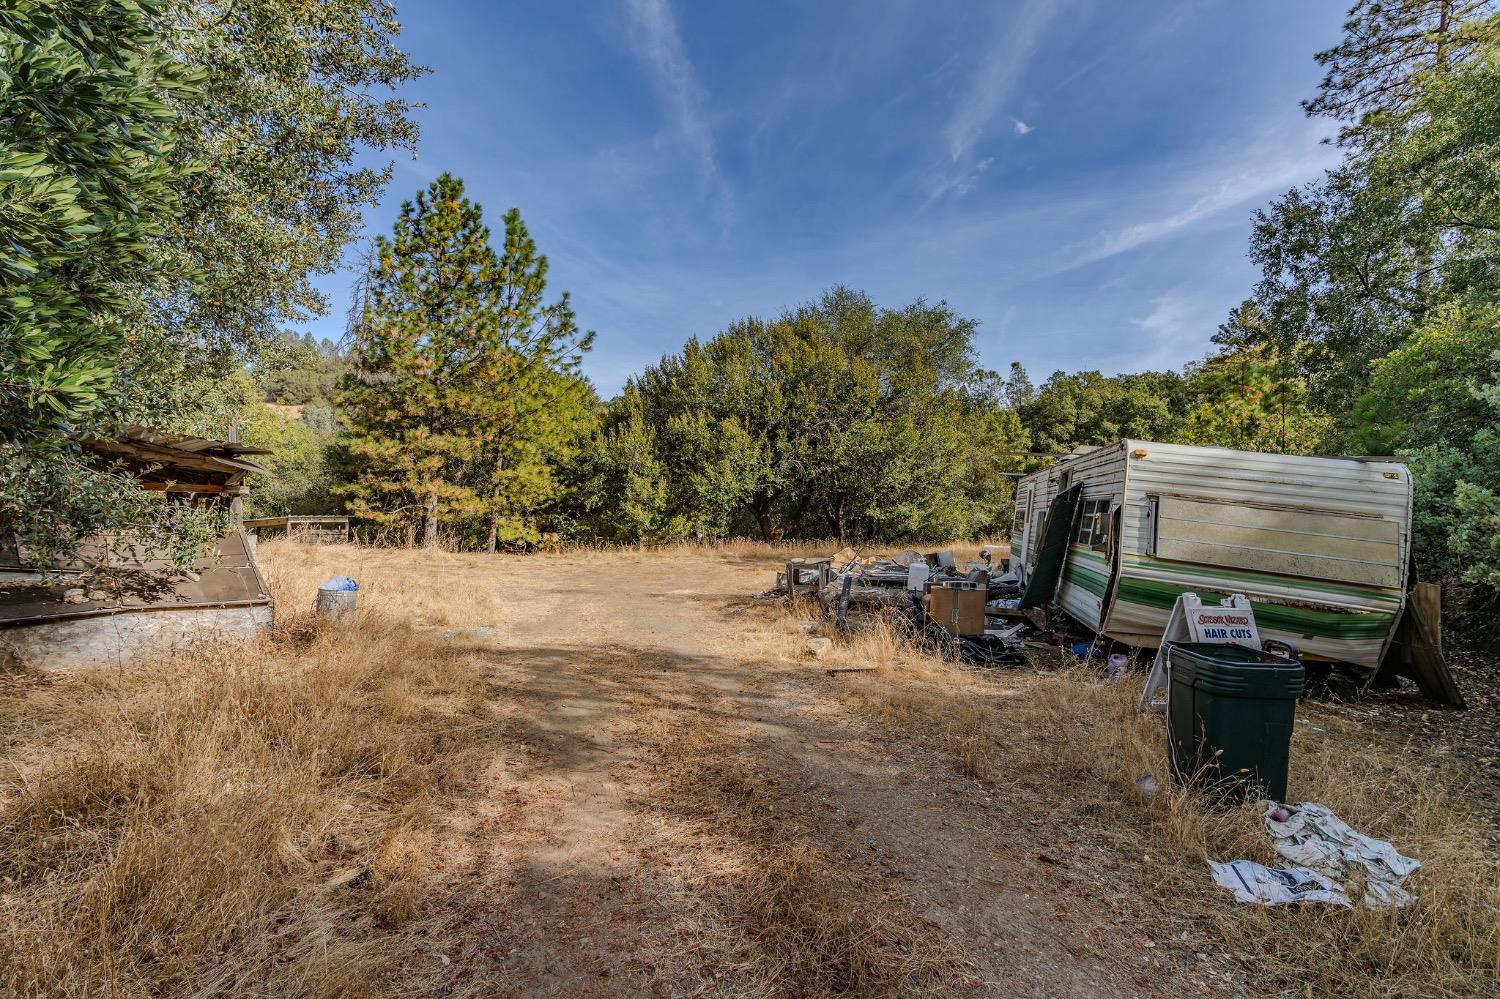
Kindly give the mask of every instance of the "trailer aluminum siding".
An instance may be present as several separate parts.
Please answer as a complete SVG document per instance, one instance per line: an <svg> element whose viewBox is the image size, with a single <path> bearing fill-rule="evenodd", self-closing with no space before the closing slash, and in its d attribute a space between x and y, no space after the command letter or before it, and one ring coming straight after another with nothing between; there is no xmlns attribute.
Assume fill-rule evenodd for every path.
<svg viewBox="0 0 1500 999"><path fill-rule="evenodd" d="M1016 545L1023 570L1032 563L1036 523L1062 484L1084 484L1084 500L1110 500L1112 537L1104 553L1074 542L1070 549L1058 598L1065 612L1089 627L1129 645L1156 646L1178 594L1190 590L1208 602L1237 591L1251 597L1263 636L1291 641L1308 657L1345 661L1374 670L1387 647L1403 605L1410 554L1411 481L1401 463L1266 454L1128 440L1082 455L1019 482Z"/></svg>

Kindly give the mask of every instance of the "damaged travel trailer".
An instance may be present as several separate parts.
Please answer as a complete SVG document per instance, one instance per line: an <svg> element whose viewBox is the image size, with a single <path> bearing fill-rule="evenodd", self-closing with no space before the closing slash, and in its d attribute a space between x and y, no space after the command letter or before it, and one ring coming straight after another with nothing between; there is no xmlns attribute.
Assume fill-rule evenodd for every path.
<svg viewBox="0 0 1500 999"><path fill-rule="evenodd" d="M1304 659L1350 663L1373 676L1392 649L1410 591L1412 484L1406 465L1394 460L1294 456L1126 440L1077 454L1019 480L1012 533L1013 565L1028 584L1028 593L1044 592L1073 618L1095 632L1133 647L1156 647L1178 594L1191 591L1207 602L1235 592L1249 596L1263 636L1293 643Z"/></svg>

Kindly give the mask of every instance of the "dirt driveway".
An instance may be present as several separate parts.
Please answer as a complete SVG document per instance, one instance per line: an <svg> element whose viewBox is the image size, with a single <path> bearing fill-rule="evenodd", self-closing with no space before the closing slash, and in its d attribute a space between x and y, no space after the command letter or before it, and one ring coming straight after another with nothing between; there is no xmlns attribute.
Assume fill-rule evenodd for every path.
<svg viewBox="0 0 1500 999"><path fill-rule="evenodd" d="M494 704L508 731L471 810L450 819L437 857L443 885L414 962L442 962L442 995L884 995L1105 996L1216 993L1215 978L1201 957L1153 939L1150 917L1089 853L1098 849L1042 809L1032 813L1001 802L925 746L873 726L842 693L865 676L828 676L820 664L793 654L786 613L750 597L770 584L775 565L766 559L677 554L639 558L583 555L492 561L479 573L450 557L430 565L363 565L366 606L414 599L441 608L446 593L472 608L448 635L494 662Z"/></svg>

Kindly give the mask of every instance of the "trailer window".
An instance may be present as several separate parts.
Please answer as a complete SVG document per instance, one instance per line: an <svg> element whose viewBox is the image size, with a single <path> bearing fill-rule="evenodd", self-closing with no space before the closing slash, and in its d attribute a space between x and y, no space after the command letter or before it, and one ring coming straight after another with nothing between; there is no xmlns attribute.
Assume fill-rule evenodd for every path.
<svg viewBox="0 0 1500 999"><path fill-rule="evenodd" d="M1107 551L1109 542L1110 508L1111 501L1108 499L1084 500L1074 538L1074 542L1097 551Z"/></svg>

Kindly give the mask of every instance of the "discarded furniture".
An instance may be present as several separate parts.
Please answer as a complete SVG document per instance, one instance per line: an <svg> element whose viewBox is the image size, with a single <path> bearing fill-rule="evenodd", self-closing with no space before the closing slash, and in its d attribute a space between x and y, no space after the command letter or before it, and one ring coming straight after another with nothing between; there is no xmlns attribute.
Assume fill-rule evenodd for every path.
<svg viewBox="0 0 1500 999"><path fill-rule="evenodd" d="M787 563L785 571L788 597L794 600L801 596L817 598L824 587L829 583L831 576L831 558L794 558Z"/></svg>
<svg viewBox="0 0 1500 999"><path fill-rule="evenodd" d="M1050 569L1042 542L1064 518L1047 516L1058 496L1078 496L1055 598L1067 615L1105 637L1136 647L1157 648L1176 596L1191 590L1213 601L1230 592L1244 593L1252 604L1263 635L1295 645L1305 660L1347 663L1372 675L1386 658L1407 603L1410 585L1412 483L1407 467L1398 460L1283 455L1128 440L1082 452L1018 480L1012 535L1012 567L1027 585Z"/></svg>
<svg viewBox="0 0 1500 999"><path fill-rule="evenodd" d="M115 592L90 588L88 572L99 567L83 561L46 566L24 546L13 525L0 524L0 660L12 655L39 669L128 664L140 658L211 637L253 635L271 627L273 603L244 534L234 528L218 541L216 549L184 575L164 561L99 543L96 559L132 581ZM223 506L234 517L248 491L246 477L269 472L247 456L268 453L231 442L166 434L129 426L116 439L84 439L81 446L102 465L123 466L144 489L165 493L172 504Z"/></svg>
<svg viewBox="0 0 1500 999"><path fill-rule="evenodd" d="M930 621L954 636L980 636L986 633L986 612L987 590L983 584L963 581L927 583L924 598L924 610Z"/></svg>
<svg viewBox="0 0 1500 999"><path fill-rule="evenodd" d="M348 543L350 536L350 519L346 516L296 515L251 519L243 522L244 529L255 531L257 537L283 535L290 541L307 544L337 544Z"/></svg>

